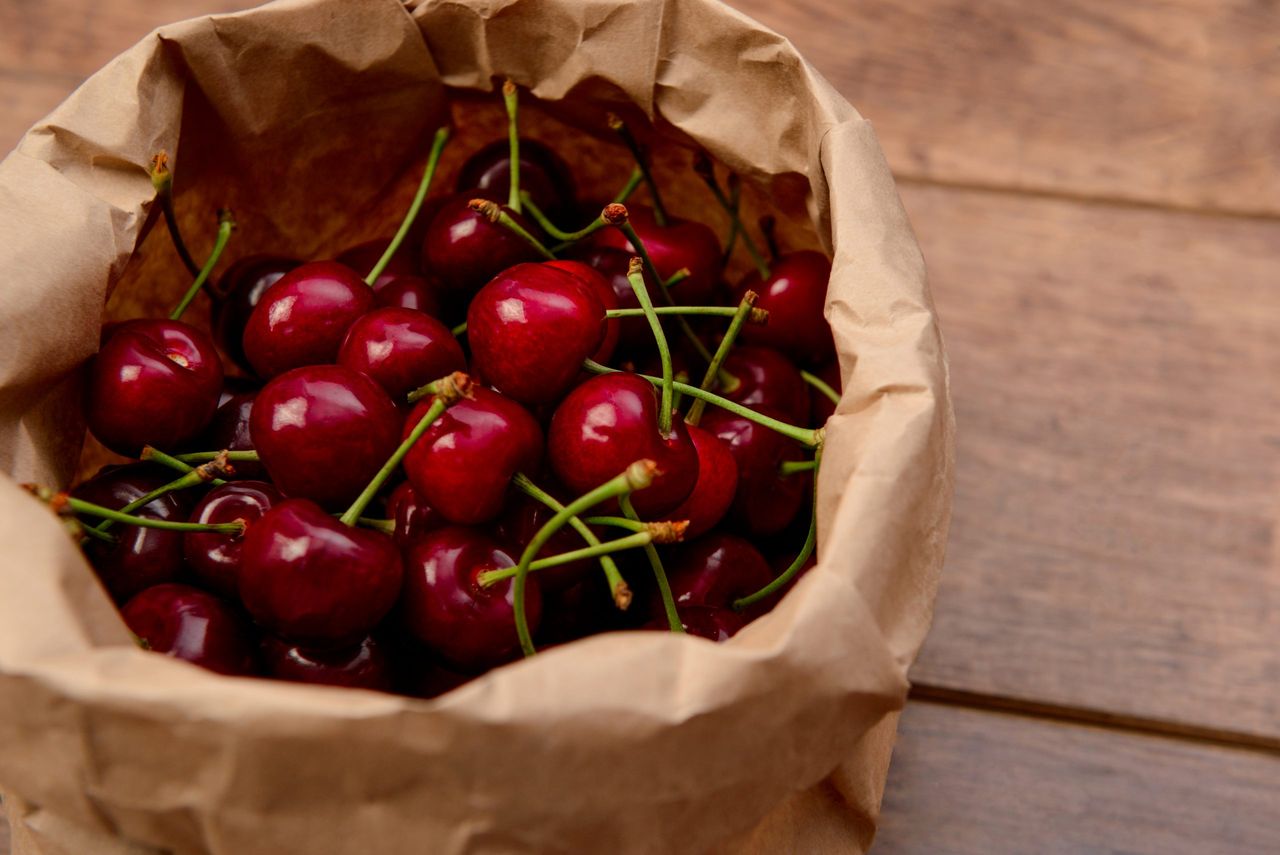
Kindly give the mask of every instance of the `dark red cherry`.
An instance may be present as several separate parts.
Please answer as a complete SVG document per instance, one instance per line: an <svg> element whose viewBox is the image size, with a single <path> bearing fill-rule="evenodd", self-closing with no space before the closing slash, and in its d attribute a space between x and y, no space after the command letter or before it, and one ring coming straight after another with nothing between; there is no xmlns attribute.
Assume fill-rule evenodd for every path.
<svg viewBox="0 0 1280 855"><path fill-rule="evenodd" d="M242 676L257 673L254 632L242 615L227 601L195 588L179 584L160 584L141 591L123 606L122 615L131 632L147 645L150 650L190 662L221 674Z"/></svg>
<svg viewBox="0 0 1280 855"><path fill-rule="evenodd" d="M526 496L522 496L512 502L496 523L495 536L518 557L540 529L555 514L548 507ZM536 571L540 588L545 593L560 592L580 582L590 573L599 571L599 565L595 559L581 559L575 562ZM545 557L583 548L587 545L571 527L565 526L552 535L537 556Z"/></svg>
<svg viewBox="0 0 1280 855"><path fill-rule="evenodd" d="M395 524L393 536L397 544L403 549L430 532L449 524L443 516L423 500L410 482L404 481L393 490L387 500L387 515Z"/></svg>
<svg viewBox="0 0 1280 855"><path fill-rule="evenodd" d="M725 516L733 502L738 484L738 471L736 462L727 444L701 427L685 425L697 453L698 461L697 480L692 491L680 505L665 515L670 520L688 520L689 525L684 534L685 540L691 540L710 530Z"/></svg>
<svg viewBox="0 0 1280 855"><path fill-rule="evenodd" d="M250 419L251 437L266 470L280 491L291 498L308 498L331 510L343 510L367 485L399 445L403 417L381 387L362 374L338 365L298 368L273 379L257 394Z"/></svg>
<svg viewBox="0 0 1280 855"><path fill-rule="evenodd" d="M738 466L738 487L730 513L735 525L756 536L773 535L785 529L804 504L807 481L805 474L782 476L778 470L783 462L801 460L805 456L799 445L774 431L722 409L708 407L700 425L727 444ZM761 411L765 415L785 419L780 413Z"/></svg>
<svg viewBox="0 0 1280 855"><path fill-rule="evenodd" d="M334 362L347 331L354 321L369 310L373 302L373 291L349 268L336 262L323 261L304 264L284 276L264 293L247 322L244 333L244 349L250 363L259 377L270 378L297 367Z"/></svg>
<svg viewBox="0 0 1280 855"><path fill-rule="evenodd" d="M566 163L549 147L535 140L521 138L519 143L520 189L528 193L535 203L555 221L572 212L575 206L575 190L572 172ZM464 193L474 188L481 190L487 198L505 201L509 195L510 175L509 141L501 138L476 151L464 164L457 179L456 190Z"/></svg>
<svg viewBox="0 0 1280 855"><path fill-rule="evenodd" d="M738 382L735 387L716 389L718 393L731 400L755 410L767 409L780 414L780 418L789 423L803 424L808 417L809 399L807 386L795 365L779 352L769 348L736 344L722 366Z"/></svg>
<svg viewBox="0 0 1280 855"><path fill-rule="evenodd" d="M489 521L501 512L512 476L518 472L535 472L541 459L543 436L537 421L519 404L490 389L472 386L472 398L462 400L447 409L415 444L404 460L404 468L417 493L444 517L454 523L468 525ZM404 423L406 436L429 409L430 399L421 400Z"/></svg>
<svg viewBox="0 0 1280 855"><path fill-rule="evenodd" d="M729 608L735 600L753 594L771 582L775 576L769 564L756 548L742 538L720 533L713 533L703 538L677 547L666 563L670 587L678 610L682 612L689 607ZM772 605L766 601L745 610L744 617L749 620L766 611ZM653 602L654 614L661 614L661 602Z"/></svg>
<svg viewBox="0 0 1280 855"><path fill-rule="evenodd" d="M715 297L722 273L722 251L715 233L704 223L670 217L666 226L658 226L651 208L639 205L628 206L628 219L646 248L658 271L666 280L682 268L689 268L690 276L672 288L672 297L678 305L708 305ZM595 244L619 249L631 255L636 253L628 238L617 228L606 227L596 233ZM654 301L660 305L662 301L655 294Z"/></svg>
<svg viewBox="0 0 1280 855"><path fill-rule="evenodd" d="M549 403L561 398L581 372L582 361L596 354L606 332L605 308L595 293L579 276L548 264L523 263L512 267L497 275L474 296L467 314L467 335L476 372L496 390L523 404Z"/></svg>
<svg viewBox="0 0 1280 855"><path fill-rule="evenodd" d="M627 277L632 254L614 247L594 246L574 250L574 258L599 273L614 294L617 305L607 308L639 308L639 301ZM654 350L653 332L644 317L633 317L610 321L611 326L616 324L619 338L618 348L628 354L647 353ZM644 278L648 292L657 305L661 305L661 299L656 290L657 286L646 271Z"/></svg>
<svg viewBox="0 0 1280 855"><path fill-rule="evenodd" d="M707 639L714 642L722 642L734 636L747 622L743 615L728 608L720 608L700 606L686 606L677 610L683 627L687 634ZM669 624L664 612L656 616L646 625L646 629L669 631Z"/></svg>
<svg viewBox="0 0 1280 855"><path fill-rule="evenodd" d="M402 599L402 617L406 629L448 665L463 672L478 672L508 661L520 653L514 620L513 580L504 580L484 589L477 580L480 572L516 566L516 556L478 530L451 526L431 533L411 546L406 553L406 574ZM526 587L526 611L532 632L537 626L541 615L541 596L536 574L531 574Z"/></svg>
<svg viewBox="0 0 1280 855"><path fill-rule="evenodd" d="M351 326L339 352L337 363L368 376L377 382L396 403L406 403L408 393L421 386L466 368L466 361L460 345L449 329L436 319L420 311L398 308L379 308L357 319Z"/></svg>
<svg viewBox="0 0 1280 855"><path fill-rule="evenodd" d="M681 419L674 418L671 437L663 437L658 430L657 413L659 404L658 391L644 379L630 374L617 373L593 377L573 390L555 410L548 436L548 457L557 477L574 495L587 492L624 471L634 461L647 458L655 461L659 473L650 486L631 497L638 514L648 519L660 518L681 503L691 492L698 477L697 452Z"/></svg>
<svg viewBox="0 0 1280 855"><path fill-rule="evenodd" d="M826 395L816 389L810 389L810 396L811 405L810 414L810 424L816 427L823 425L835 413L835 406ZM837 392L842 392L842 381L838 359L833 359L813 372Z"/></svg>
<svg viewBox="0 0 1280 855"><path fill-rule="evenodd" d="M273 678L292 682L386 691L390 691L392 682L389 658L378 642L371 636L350 647L335 649L314 649L291 643L268 635L263 640L261 648L266 673Z"/></svg>
<svg viewBox="0 0 1280 855"><path fill-rule="evenodd" d="M145 444L164 450L172 450L198 437L209 423L216 409L222 387L223 371L214 343L205 333L181 321L143 319L126 322L116 330L93 361L88 383L86 417L94 436L114 452L136 458Z"/></svg>
<svg viewBox="0 0 1280 855"><path fill-rule="evenodd" d="M266 255L254 255L237 260L218 280L212 312L212 327L215 339L227 356L247 371L253 370L244 353L243 342L244 330L249 318L264 292L287 273L303 263L295 259Z"/></svg>
<svg viewBox="0 0 1280 855"><path fill-rule="evenodd" d="M504 227L471 210L468 203L471 199L484 196L480 193L461 193L444 202L428 227L423 245L423 266L428 273L438 278L445 287L451 291L473 293L500 272L517 263L538 260L538 255L527 243ZM512 214L513 218L527 229L533 228L518 215Z"/></svg>
<svg viewBox="0 0 1280 855"><path fill-rule="evenodd" d="M241 565L243 536L213 532L189 532L184 535L184 553L192 575L204 587L225 597L234 598L238 596L238 578ZM191 522L206 523L225 523L239 520L249 524L256 523L271 507L283 501L283 496L270 484L259 481L239 481L212 488L196 506L190 517Z"/></svg>
<svg viewBox="0 0 1280 855"><path fill-rule="evenodd" d="M400 553L391 537L375 530L348 527L315 503L304 499L291 499L278 504L245 531L239 589L243 603L255 620L270 632L288 640L315 647L335 647L354 644L367 635L393 606L399 593L403 572Z"/></svg>
<svg viewBox="0 0 1280 855"><path fill-rule="evenodd" d="M400 308L421 311L433 317L440 317L445 309L445 299L443 288L436 282L420 275L396 274L389 277L381 276L374 286L374 306L385 308Z"/></svg>
<svg viewBox="0 0 1280 855"><path fill-rule="evenodd" d="M760 295L756 307L770 311L768 323L763 325L745 325L742 331L742 341L770 347L780 351L799 363L808 366L820 365L835 356L835 348L831 330L824 317L824 307L831 270L831 261L821 253L807 250L783 254L771 264L771 276L762 283L759 271L753 271L743 278L733 292L735 302L749 289Z"/></svg>
<svg viewBox="0 0 1280 855"><path fill-rule="evenodd" d="M416 698L431 699L444 694L472 680L475 675L458 673L432 660L430 653L420 649L418 644L414 643L398 651L396 658L397 689L402 693Z"/></svg>
<svg viewBox="0 0 1280 855"><path fill-rule="evenodd" d="M117 603L122 603L143 589L180 578L183 565L183 542L182 533L116 523L108 530L116 539L115 544L91 539L85 546L86 554L100 580ZM113 509L119 509L173 480L172 473L141 464L107 467L72 491L72 496ZM191 498L180 492L171 492L157 498L132 513L138 516L174 521L187 519Z"/></svg>
<svg viewBox="0 0 1280 855"><path fill-rule="evenodd" d="M338 255L335 261L353 271L359 278L364 279L381 258L393 238L388 237L368 241L349 248ZM374 284L375 291L396 275L416 275L421 273L419 256L411 239L405 239L393 255ZM419 229L419 239L423 230Z"/></svg>
<svg viewBox="0 0 1280 855"><path fill-rule="evenodd" d="M241 392L226 398L218 407L200 445L202 450L215 450L248 451L254 450L250 430L251 415L257 390L249 392ZM237 479L261 479L266 472L259 463L251 461L237 461L232 465L234 471L230 477Z"/></svg>
<svg viewBox="0 0 1280 855"><path fill-rule="evenodd" d="M601 272L581 261L561 259L547 264L570 273L579 278L597 297L606 311L620 308L619 300L610 282ZM599 346L591 357L595 362L608 363L617 347L621 333L621 319L610 319L605 321L605 335Z"/></svg>

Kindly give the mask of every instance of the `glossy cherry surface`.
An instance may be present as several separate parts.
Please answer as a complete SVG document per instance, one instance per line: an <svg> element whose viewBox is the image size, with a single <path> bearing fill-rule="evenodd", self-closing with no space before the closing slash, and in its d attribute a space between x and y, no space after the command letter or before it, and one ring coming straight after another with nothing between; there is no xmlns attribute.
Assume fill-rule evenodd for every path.
<svg viewBox="0 0 1280 855"><path fill-rule="evenodd" d="M588 246L574 251L574 259L597 272L613 293L617 304L606 308L640 308L640 303L627 277L632 254L614 247ZM618 335L617 349L629 355L653 352L654 348L653 333L644 316L612 320L609 324L616 327ZM655 284L646 271L644 278L649 293L656 305L662 305Z"/></svg>
<svg viewBox="0 0 1280 855"><path fill-rule="evenodd" d="M734 500L738 483L738 467L728 444L699 426L685 425L697 453L698 461L697 479L692 490L680 505L664 515L671 520L687 520L689 524L684 536L688 541L708 531L724 518Z"/></svg>
<svg viewBox="0 0 1280 855"><path fill-rule="evenodd" d="M471 301L467 317L467 335L477 373L496 390L523 404L549 403L561 398L581 372L582 361L596 353L606 334L605 308L593 289L578 276L550 264L525 263L504 270L483 287Z"/></svg>
<svg viewBox="0 0 1280 855"><path fill-rule="evenodd" d="M387 500L387 516L395 522L393 536L397 544L403 549L428 533L449 524L447 520L420 496L409 481L404 481L393 490Z"/></svg>
<svg viewBox="0 0 1280 855"><path fill-rule="evenodd" d="M255 451L250 432L251 415L257 390L232 394L220 403L199 444L201 450ZM232 465L233 471L229 477L237 479L261 479L266 472L259 463L252 461L237 461Z"/></svg>
<svg viewBox="0 0 1280 855"><path fill-rule="evenodd" d="M593 377L573 390L555 410L548 436L548 457L558 479L574 494L584 493L623 472L634 461L647 458L655 461L659 473L649 487L633 494L632 502L640 516L650 519L661 517L681 503L691 493L698 476L697 452L681 418L673 419L671 436L663 438L658 429L658 391L645 380L634 375L619 373Z"/></svg>
<svg viewBox="0 0 1280 855"><path fill-rule="evenodd" d="M277 487L288 497L312 499L330 510L343 510L365 487L399 445L403 418L383 389L363 374L336 365L297 368L270 381L258 394L250 418L251 437L262 462Z"/></svg>
<svg viewBox="0 0 1280 855"><path fill-rule="evenodd" d="M741 333L744 342L772 347L805 366L819 365L834 357L835 348L831 330L824 317L825 299L831 271L831 261L821 253L806 250L783 254L771 264L771 276L763 282L758 271L753 271L743 278L734 290L735 302L749 289L760 295L756 306L769 311L769 322L764 325L746 325Z"/></svg>
<svg viewBox="0 0 1280 855"><path fill-rule="evenodd" d="M254 632L242 615L227 601L196 588L180 584L160 584L141 591L124 605L121 611L127 626L150 650L175 657L225 675L250 675L257 672Z"/></svg>
<svg viewBox="0 0 1280 855"><path fill-rule="evenodd" d="M435 281L419 275L396 274L389 276L380 276L374 287L374 303L375 307L412 309L423 312L434 317L441 317L446 305L444 289Z"/></svg>
<svg viewBox="0 0 1280 855"><path fill-rule="evenodd" d="M389 658L380 643L370 636L352 646L335 649L314 649L291 643L268 635L263 640L261 649L265 672L274 678L292 682L386 691L390 691L392 686L392 672Z"/></svg>
<svg viewBox="0 0 1280 855"><path fill-rule="evenodd" d="M408 393L425 384L466 368L466 361L460 344L444 324L423 312L400 308L380 308L367 313L352 324L338 354L338 363L368 376L379 384L396 403L407 403Z"/></svg>
<svg viewBox="0 0 1280 855"><path fill-rule="evenodd" d="M727 610L735 600L754 593L771 582L775 576L766 560L752 544L742 538L722 533L713 533L705 537L677 548L667 564L669 582L677 608L682 613L690 607L707 607ZM767 610L769 604L758 604L744 611L744 618L751 619ZM654 606L660 611L660 602Z"/></svg>
<svg viewBox="0 0 1280 855"><path fill-rule="evenodd" d="M502 226L471 210L468 203L472 198L483 197L480 193L461 193L443 203L428 227L423 244L423 267L450 291L473 293L501 271L517 263L538 260L538 254L524 241ZM531 226L516 214L512 217L529 231Z"/></svg>
<svg viewBox="0 0 1280 855"><path fill-rule="evenodd" d="M227 356L247 371L253 370L244 353L243 340L245 325L264 292L287 273L300 265L301 261L287 257L267 255L254 255L237 260L220 278L216 287L212 311L212 327L215 339Z"/></svg>
<svg viewBox="0 0 1280 855"><path fill-rule="evenodd" d="M651 208L640 205L628 205L628 220L645 246L659 273L667 279L684 267L690 271L689 277L672 288L672 298L679 305L707 305L714 299L722 272L722 251L716 234L704 223L669 216L667 226L658 226ZM614 247L634 256L636 251L626 236L618 229L606 227L595 234L596 245ZM653 298L656 305L662 305L660 297L654 293Z"/></svg>
<svg viewBox="0 0 1280 855"><path fill-rule="evenodd" d="M541 429L533 416L516 402L487 388L472 387L472 398L461 400L445 411L410 450L404 461L404 468L417 493L443 516L454 523L470 525L492 520L501 512L514 473L536 471L541 458L543 438ZM406 436L430 408L430 399L421 400L404 423Z"/></svg>
<svg viewBox="0 0 1280 855"><path fill-rule="evenodd" d="M585 284L599 300L606 311L620 308L620 303L612 285L604 274L582 261L563 259L546 263L546 264L572 274ZM621 319L606 319L604 336L595 352L591 357L595 362L606 363L610 360L618 346L621 333Z"/></svg>
<svg viewBox="0 0 1280 855"><path fill-rule="evenodd" d="M246 323L244 334L244 351L255 372L261 377L270 378L297 367L334 362L350 325L369 310L373 302L373 292L353 270L336 262L323 261L304 264L288 273L265 291Z"/></svg>
<svg viewBox="0 0 1280 855"><path fill-rule="evenodd" d="M550 148L536 140L521 138L519 142L520 189L528 193L537 205L554 220L572 213L575 203L575 188L572 173L566 162ZM456 185L457 192L465 193L474 188L482 191L486 197L504 201L508 198L510 182L509 140L501 139L484 146L468 158L459 173Z"/></svg>
<svg viewBox="0 0 1280 855"><path fill-rule="evenodd" d="M809 399L808 388L795 365L783 354L770 348L746 345L735 345L722 366L737 382L737 386L716 390L724 397L755 410L767 409L778 414L783 420L793 424L804 424L809 415Z"/></svg>
<svg viewBox="0 0 1280 855"><path fill-rule="evenodd" d="M123 456L136 457L145 444L170 451L198 437L214 415L222 388L223 372L216 348L207 334L181 321L141 319L119 325L93 361L88 382L86 416L91 431L102 444Z"/></svg>
<svg viewBox="0 0 1280 855"><path fill-rule="evenodd" d="M782 476L778 469L784 461L797 461L804 458L803 450L796 443L769 429L724 410L708 407L700 425L722 440L729 448L738 466L738 485L731 511L733 522L745 531L757 536L775 534L785 529L803 505L808 481L805 473ZM780 417L778 413L762 411L766 415Z"/></svg>
<svg viewBox="0 0 1280 855"><path fill-rule="evenodd" d="M390 536L377 531L346 526L315 503L304 499L289 499L277 505L247 529L243 543L239 590L243 603L255 620L270 632L285 639L310 646L331 647L354 644L367 635L392 607L399 593L403 571L399 550Z"/></svg>
<svg viewBox="0 0 1280 855"><path fill-rule="evenodd" d="M233 598L238 596L238 580L242 559L243 534L230 534L214 532L188 532L183 535L183 549L191 574L202 586L223 596ZM275 505L283 501L283 496L269 483L258 481L237 481L213 488L199 502L189 518L193 523L225 523L239 520L251 526Z"/></svg>
<svg viewBox="0 0 1280 855"><path fill-rule="evenodd" d="M402 598L402 619L407 630L451 667L468 672L482 671L518 656L519 644L514 621L513 582L507 579L485 588L478 583L478 575L484 571L515 566L517 557L479 530L450 526L428 534L407 550L405 583ZM526 589L526 609L531 629L536 629L541 615L541 596L536 574L531 574Z"/></svg>

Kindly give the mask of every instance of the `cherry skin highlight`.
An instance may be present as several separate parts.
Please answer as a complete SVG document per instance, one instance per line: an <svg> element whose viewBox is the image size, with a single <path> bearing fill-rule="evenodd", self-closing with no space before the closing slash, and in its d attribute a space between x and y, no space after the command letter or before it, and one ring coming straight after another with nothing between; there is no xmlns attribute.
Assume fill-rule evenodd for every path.
<svg viewBox="0 0 1280 855"><path fill-rule="evenodd" d="M268 636L263 639L261 649L265 672L274 678L292 682L386 691L391 691L392 677L389 658L381 645L370 635L354 646L334 650L309 648Z"/></svg>
<svg viewBox="0 0 1280 855"><path fill-rule="evenodd" d="M218 407L196 450L255 451L251 436L250 424L253 405L256 395L256 391L240 392L228 396ZM237 461L233 466L233 472L227 478L260 480L266 472L259 463L252 461Z"/></svg>
<svg viewBox="0 0 1280 855"><path fill-rule="evenodd" d="M238 581L242 559L243 534L231 534L215 532L188 532L183 535L183 551L192 576L204 587L225 597L234 598L238 596ZM222 523L242 521L248 526L253 524L284 498L272 484L259 481L239 481L212 488L196 506L190 517L191 523Z"/></svg>
<svg viewBox="0 0 1280 855"><path fill-rule="evenodd" d="M243 340L244 329L254 309L267 289L285 275L300 265L301 261L287 257L267 255L253 255L236 261L217 282L212 310L212 327L215 339L227 356L246 371L252 372L252 367L244 353Z"/></svg>
<svg viewBox="0 0 1280 855"><path fill-rule="evenodd" d="M338 354L338 363L368 376L380 385L396 403L407 403L408 393L421 386L466 368L466 361L460 345L449 329L436 319L422 312L403 308L380 308L363 315L351 325Z"/></svg>
<svg viewBox="0 0 1280 855"><path fill-rule="evenodd" d="M755 291L759 296L757 307L769 311L769 322L764 325L747 325L742 332L742 340L746 343L772 347L804 366L817 366L829 360L836 354L831 329L824 317L825 299L831 271L831 261L816 251L798 251L783 255L771 264L771 275L763 282L758 271L753 271L743 278L733 291L734 301L740 300L747 290Z"/></svg>
<svg viewBox="0 0 1280 855"><path fill-rule="evenodd" d="M129 630L153 651L184 660L221 674L237 676L251 675L257 672L253 632L244 618L229 602L193 587L179 584L160 584L141 591L125 604L121 611Z"/></svg>
<svg viewBox="0 0 1280 855"><path fill-rule="evenodd" d="M449 524L447 520L420 496L409 481L404 481L393 490L387 500L387 516L394 521L393 537L398 545L403 549L430 532Z"/></svg>

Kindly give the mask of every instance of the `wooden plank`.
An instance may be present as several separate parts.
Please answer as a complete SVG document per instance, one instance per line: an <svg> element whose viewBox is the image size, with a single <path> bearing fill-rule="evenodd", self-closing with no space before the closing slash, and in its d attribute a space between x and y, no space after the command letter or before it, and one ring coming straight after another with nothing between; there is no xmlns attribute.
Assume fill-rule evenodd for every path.
<svg viewBox="0 0 1280 855"><path fill-rule="evenodd" d="M1019 0L866 0L836 4L823 0L732 0L733 5L785 34L876 127L891 164L899 174L939 181L1141 201L1188 208L1280 214L1280 89L1280 4L1250 0L1061 0L1048 4Z"/></svg>
<svg viewBox="0 0 1280 855"><path fill-rule="evenodd" d="M958 426L958 482L949 552L933 630L913 675L916 682L1226 731L1280 745L1280 290L1275 287L1280 254L1280 224L907 185L902 192L923 246L951 357Z"/></svg>
<svg viewBox="0 0 1280 855"><path fill-rule="evenodd" d="M1269 754L958 707L912 702L904 714L872 855L992 855L996 853L1167 855L1213 853L1272 855L1280 838L1280 757Z"/></svg>

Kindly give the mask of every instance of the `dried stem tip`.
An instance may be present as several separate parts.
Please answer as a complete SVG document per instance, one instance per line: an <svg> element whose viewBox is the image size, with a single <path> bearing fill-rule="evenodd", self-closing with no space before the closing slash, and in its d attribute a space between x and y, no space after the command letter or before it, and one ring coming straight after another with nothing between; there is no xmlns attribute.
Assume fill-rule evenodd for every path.
<svg viewBox="0 0 1280 855"><path fill-rule="evenodd" d="M629 465L624 473L628 484L632 490L639 490L644 489L651 485L658 472L657 464L651 459L641 459Z"/></svg>
<svg viewBox="0 0 1280 855"><path fill-rule="evenodd" d="M223 476L230 477L235 474L234 467L229 463L229 450L223 450L213 459L197 467L193 470L200 480L207 482Z"/></svg>
<svg viewBox="0 0 1280 855"><path fill-rule="evenodd" d="M168 187L172 180L172 175L168 167L168 151L162 150L153 155L150 177L154 188L159 191Z"/></svg>
<svg viewBox="0 0 1280 855"><path fill-rule="evenodd" d="M630 259L627 273L628 277L644 273L644 261L639 257L634 256Z"/></svg>
<svg viewBox="0 0 1280 855"><path fill-rule="evenodd" d="M432 383L436 388L435 395L449 407L464 399L470 399L474 397L473 389L474 383L472 379L466 372L456 371L451 374Z"/></svg>
<svg viewBox="0 0 1280 855"><path fill-rule="evenodd" d="M682 541L686 531L690 524L690 520L673 520L669 521L659 521L646 523L646 531L652 536L652 542L659 544L670 544Z"/></svg>
<svg viewBox="0 0 1280 855"><path fill-rule="evenodd" d="M633 598L633 594L628 585L624 582L620 582L613 592L614 603L619 610L626 611L632 603Z"/></svg>
<svg viewBox="0 0 1280 855"><path fill-rule="evenodd" d="M502 91L505 96L509 96L515 94L517 88L515 82L509 77L504 79Z"/></svg>
<svg viewBox="0 0 1280 855"><path fill-rule="evenodd" d="M610 129L617 131L623 129L625 125L622 119L615 113L610 112L606 114L606 121Z"/></svg>
<svg viewBox="0 0 1280 855"><path fill-rule="evenodd" d="M747 318L747 322L759 325L767 325L769 318L769 310L758 308L752 308L748 314Z"/></svg>
<svg viewBox="0 0 1280 855"><path fill-rule="evenodd" d="M624 204L616 203L611 203L603 209L601 216L605 223L615 226L620 226L626 224L629 218L627 209Z"/></svg>
<svg viewBox="0 0 1280 855"><path fill-rule="evenodd" d="M501 216L501 207L496 203L490 200L484 199L471 199L468 206L474 211L484 217L492 223L497 223Z"/></svg>

